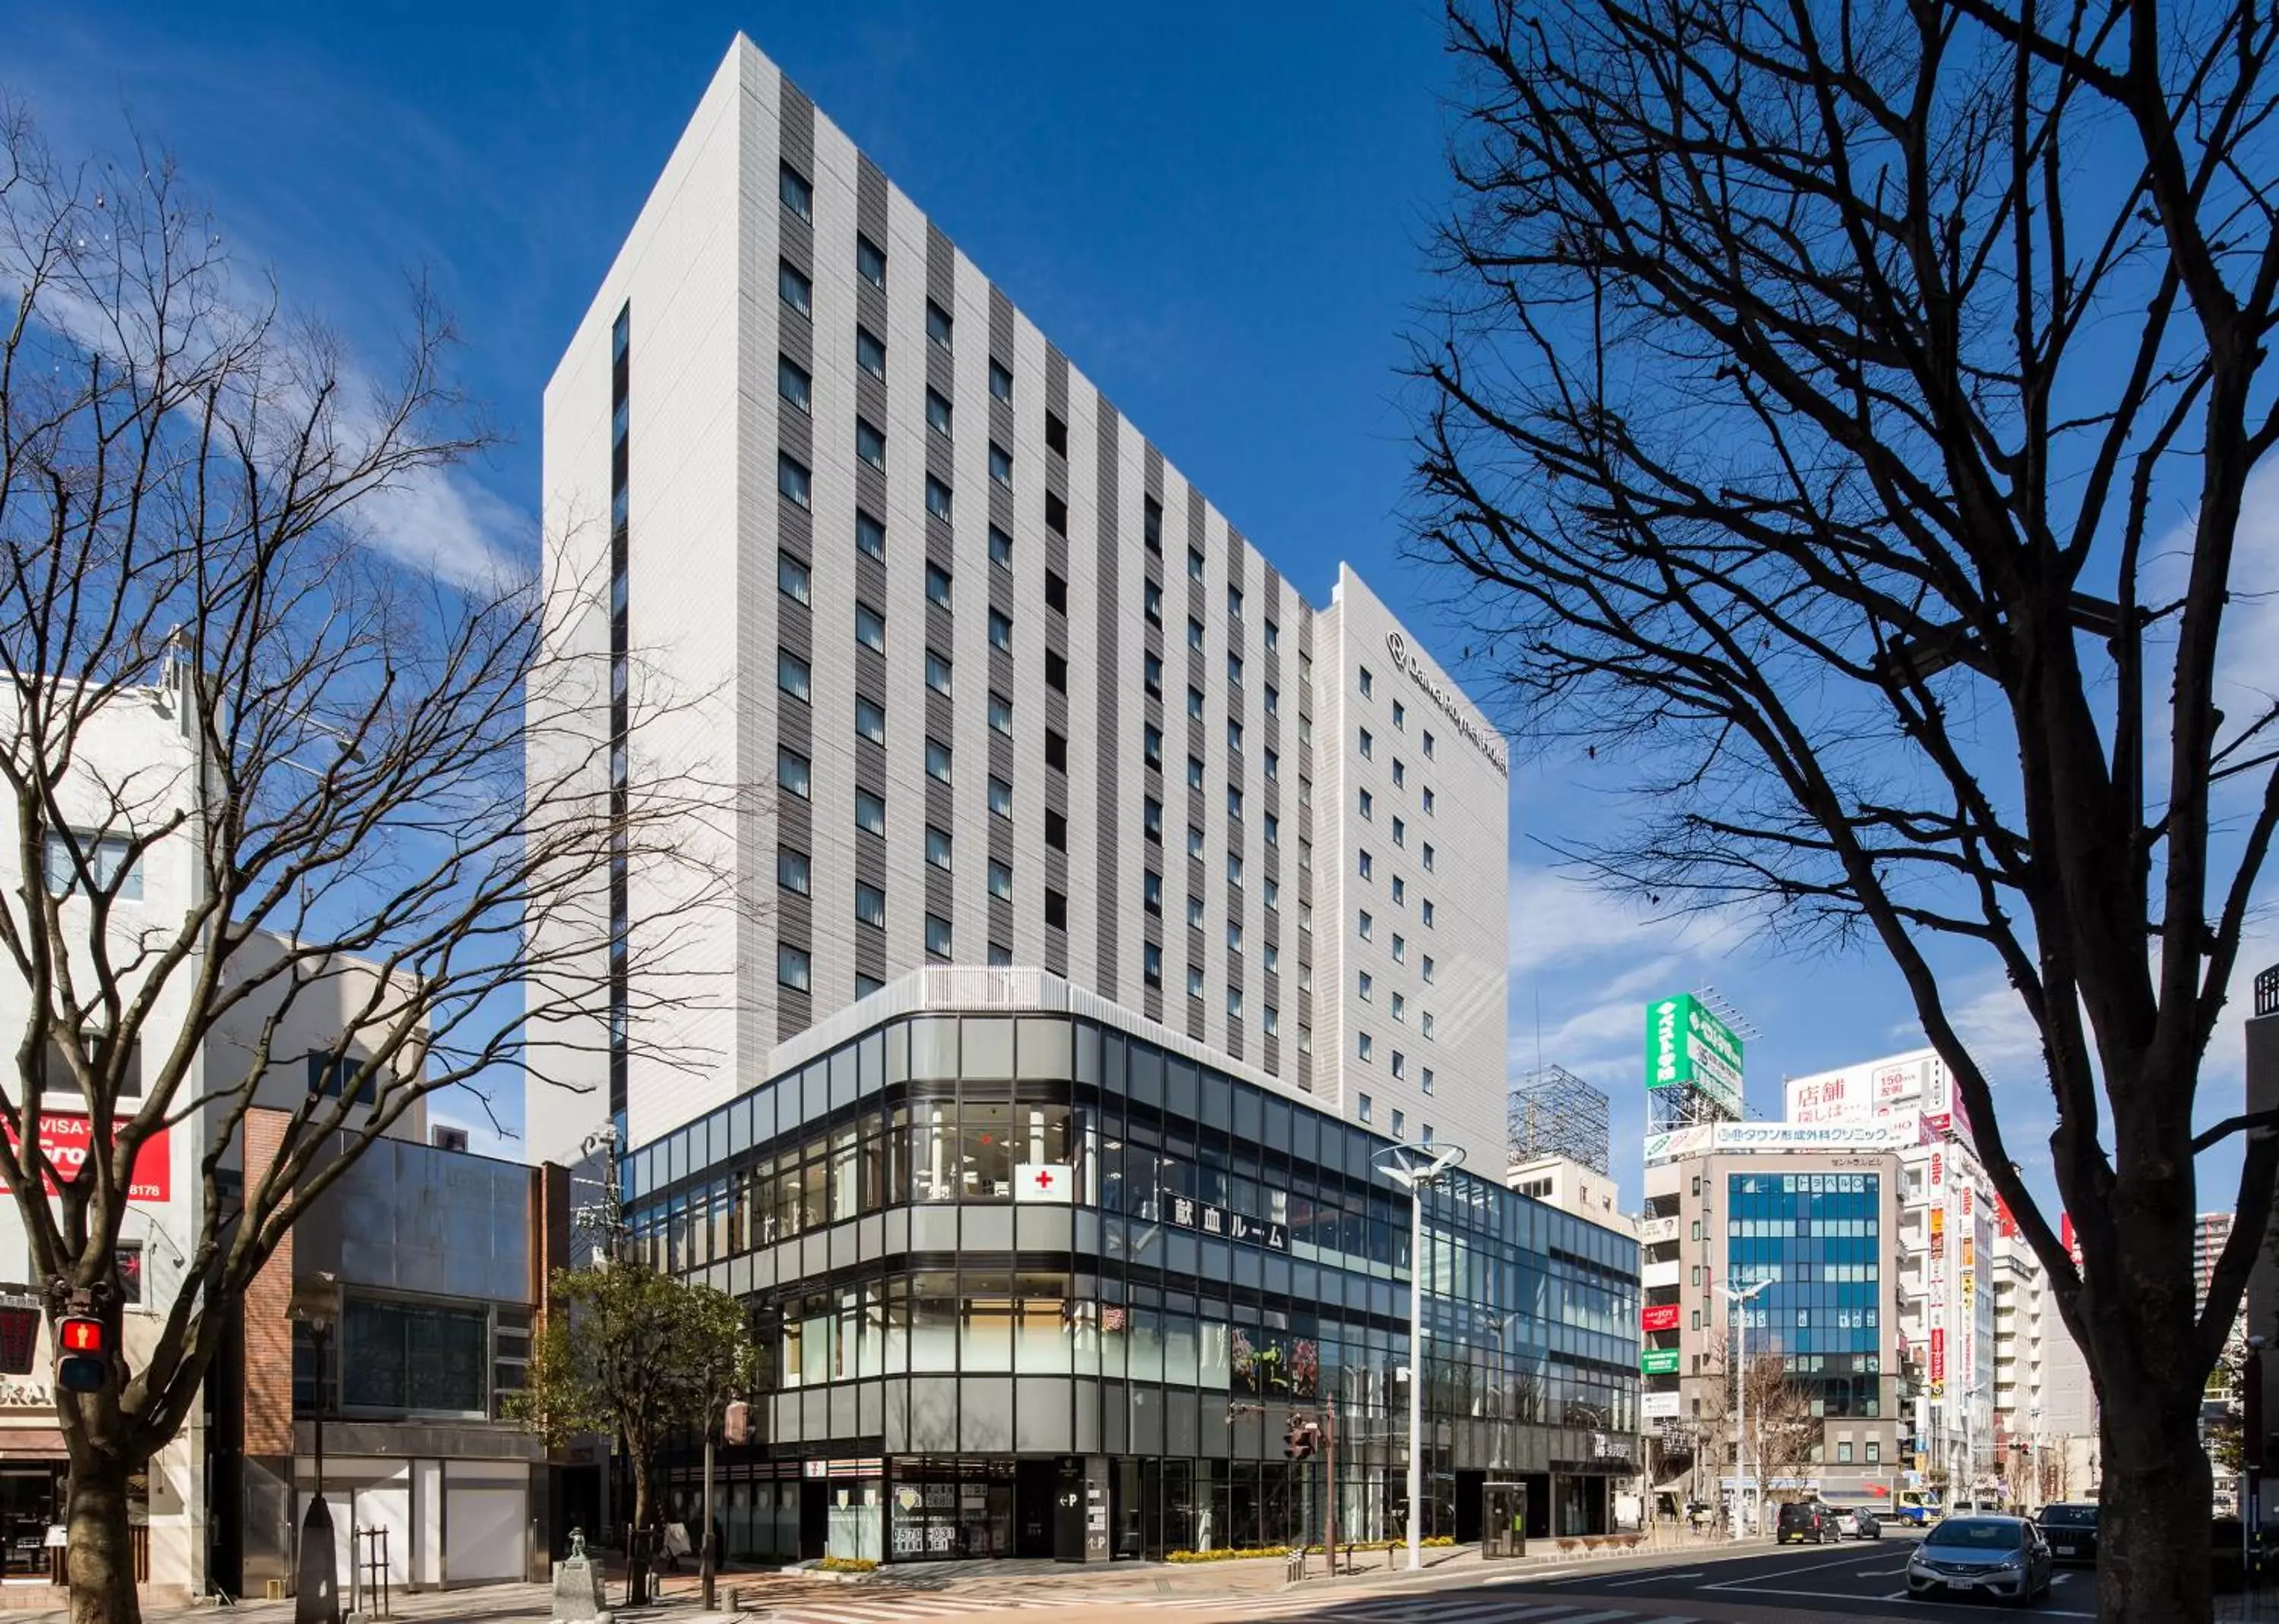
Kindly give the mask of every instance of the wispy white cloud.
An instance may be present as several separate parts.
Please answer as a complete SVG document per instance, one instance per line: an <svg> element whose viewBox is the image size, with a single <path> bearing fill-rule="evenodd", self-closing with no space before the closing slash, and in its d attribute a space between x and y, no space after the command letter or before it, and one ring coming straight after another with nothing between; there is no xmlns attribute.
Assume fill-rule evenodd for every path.
<svg viewBox="0 0 2279 1624"><path fill-rule="evenodd" d="M458 469L426 469L375 492L364 504L357 520L364 546L457 586L483 588L528 578L535 555L535 530L530 516Z"/></svg>

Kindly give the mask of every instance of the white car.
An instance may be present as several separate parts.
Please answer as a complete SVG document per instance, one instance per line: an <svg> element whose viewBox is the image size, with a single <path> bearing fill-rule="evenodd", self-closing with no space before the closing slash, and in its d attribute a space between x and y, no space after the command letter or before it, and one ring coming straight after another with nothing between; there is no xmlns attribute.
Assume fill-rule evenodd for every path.
<svg viewBox="0 0 2279 1624"><path fill-rule="evenodd" d="M1844 1510L1837 1515L1836 1530L1838 1538L1881 1539L1881 1520L1869 1509L1861 1507Z"/></svg>

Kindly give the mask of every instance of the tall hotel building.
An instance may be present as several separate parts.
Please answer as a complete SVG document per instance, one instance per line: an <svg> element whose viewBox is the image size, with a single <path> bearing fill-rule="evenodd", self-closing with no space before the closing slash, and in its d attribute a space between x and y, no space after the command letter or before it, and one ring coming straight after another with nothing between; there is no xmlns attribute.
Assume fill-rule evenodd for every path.
<svg viewBox="0 0 2279 1624"><path fill-rule="evenodd" d="M625 782L683 772L738 787L688 845L735 878L738 906L644 926L661 908L634 867L605 901L620 930L670 929L677 983L624 986L608 1028L562 1035L527 1090L532 1153L561 1161L614 1118L631 1220L645 1253L752 1300L771 1365L756 1438L730 1462L731 1546L915 1558L996 1550L1094 1559L1318 1531L1317 1464L1284 1459L1285 1419L1338 1394L1356 1420L1339 1467L1348 1528L1385 1528L1406 1458L1384 1435L1407 1358L1407 1202L1371 1160L1391 1140L1468 1146L1490 1177L1457 1176L1434 1199L1433 1528L1466 1529L1488 1474L1529 1482L1540 1528L1604 1526L1607 1482L1627 1468L1636 1374L1634 1242L1501 1190L1508 923L1506 746L1467 698L1349 569L1315 608L771 63L740 37L713 80L547 388L544 446L549 581L608 585L551 630L558 651L610 662L613 731L644 681L669 686L679 708L605 753Z"/></svg>

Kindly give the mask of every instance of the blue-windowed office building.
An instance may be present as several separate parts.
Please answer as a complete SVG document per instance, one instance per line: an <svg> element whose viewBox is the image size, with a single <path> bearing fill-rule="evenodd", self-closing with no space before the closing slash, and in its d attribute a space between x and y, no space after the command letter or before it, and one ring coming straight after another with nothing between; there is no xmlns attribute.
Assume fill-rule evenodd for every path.
<svg viewBox="0 0 2279 1624"><path fill-rule="evenodd" d="M951 970L909 975L778 1050L779 1074L710 1115L630 1153L622 1171L635 1246L659 1267L714 1283L748 1302L766 1369L749 1442L723 1453L717 1475L731 1555L836 1554L907 1561L990 1554L1096 1560L1319 1537L1326 1505L1325 1461L1285 1458L1288 1417L1336 1407L1339 1536L1390 1537L1404 1532L1409 1216L1407 1197L1371 1161L1387 1141L1125 1010L1040 972ZM1612 1482L1632 1474L1638 1364L1636 1242L1461 1171L1427 1205L1426 1533L1477 1538L1483 1484L1522 1481L1537 1535L1605 1530ZM695 1474L681 1466L667 1498L694 1500Z"/></svg>

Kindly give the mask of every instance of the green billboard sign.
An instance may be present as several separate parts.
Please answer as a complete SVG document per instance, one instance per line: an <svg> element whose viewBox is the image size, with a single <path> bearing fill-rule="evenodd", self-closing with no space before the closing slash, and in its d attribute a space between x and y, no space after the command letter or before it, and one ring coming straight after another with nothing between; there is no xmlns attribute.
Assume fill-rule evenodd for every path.
<svg viewBox="0 0 2279 1624"><path fill-rule="evenodd" d="M1740 1114L1743 1091L1743 1042L1728 1025L1692 994L1679 994L1651 1003L1646 1009L1646 1080L1648 1090L1689 1086L1698 1088L1729 1108L1736 1116Z"/></svg>
<svg viewBox="0 0 2279 1624"><path fill-rule="evenodd" d="M1646 1375L1677 1374L1680 1368L1680 1352L1676 1349L1644 1349L1640 1356L1640 1372Z"/></svg>

